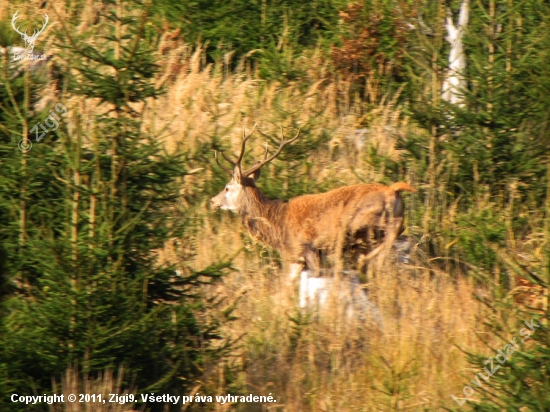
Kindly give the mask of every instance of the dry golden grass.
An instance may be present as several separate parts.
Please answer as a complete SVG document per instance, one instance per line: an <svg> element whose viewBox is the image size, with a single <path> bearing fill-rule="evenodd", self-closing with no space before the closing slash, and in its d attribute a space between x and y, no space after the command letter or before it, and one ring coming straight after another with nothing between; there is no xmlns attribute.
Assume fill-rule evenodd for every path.
<svg viewBox="0 0 550 412"><path fill-rule="evenodd" d="M124 375L124 371L121 367L115 377L112 370L106 370L96 378L92 379L86 376L83 377L76 368L69 367L66 372L58 387L55 381L53 383L55 393L59 395L64 395L65 402L52 403L50 406L50 412L130 412L134 411L131 394L136 394L134 388L124 389L122 386ZM68 401L67 397L72 394L77 394L76 402ZM95 395L95 398L90 398L85 402L86 398L80 398L81 394ZM112 397L111 394L117 394L119 397Z"/></svg>
<svg viewBox="0 0 550 412"><path fill-rule="evenodd" d="M231 379L223 374L223 365L212 365L205 386L219 396L236 389L257 395L273 394L278 403L267 406L241 404L239 410L338 411L439 410L443 407L455 408L451 395L460 395L463 387L477 371L470 371L465 355L455 346L490 355L477 337L487 331L478 317L484 310L474 297L475 287L471 281L429 262L419 253L413 253L410 266L390 261L368 281L369 298L379 307L385 326L380 330L372 325L347 324L337 315L312 322L297 310L297 290L289 285L270 251L252 243L234 216L209 214L205 201L216 193L203 193L203 203L189 208L185 214L196 221L197 231L180 247L194 249L193 261L180 262L185 254L176 247L167 248L160 258L179 264L187 264L198 269L235 255L234 266L237 270L204 292L233 302L242 297L236 311L238 319L225 325L223 332L228 339L243 336L234 358L226 361L237 374ZM319 51L295 63L307 68L306 91L301 84L268 82L257 78L249 62L242 61L237 70L229 72L229 54L222 66L205 65L204 50L180 42L176 32L167 31L157 51L157 61L162 69L155 81L166 88L167 94L143 107L143 130L163 139L168 150L188 151L218 135L236 151L240 145L241 127L251 128L257 121L262 133L276 135L279 126L303 126L314 140L326 132L331 136L327 150L316 151L310 175L316 184L338 185L380 181L385 170L376 170L362 159L351 137L356 129L369 125L368 143L377 146L380 154L398 159L399 155L394 146L396 136L407 133L411 127L393 102L385 102L375 109L367 110L349 95L349 82L331 75ZM102 110L95 102L74 97L63 101L72 116L78 115L87 127L86 138L93 138L95 131L94 117ZM212 178L210 165L191 165L206 168L200 175L188 176L182 184L182 193L194 193L204 179ZM249 151L260 157L265 141L260 138L249 143ZM69 374L63 390L76 389L80 384ZM410 194L404 202L413 209L420 201ZM57 20L68 13L57 3L56 10ZM82 22L82 30L94 15L90 11ZM108 388L113 376L107 375L102 385ZM417 182L412 174L404 178L414 186ZM0 14L6 17L8 9L3 2ZM216 410L228 410L230 405L215 405ZM412 227L415 236L421 234L421 229ZM452 215L443 225L452 226Z"/></svg>

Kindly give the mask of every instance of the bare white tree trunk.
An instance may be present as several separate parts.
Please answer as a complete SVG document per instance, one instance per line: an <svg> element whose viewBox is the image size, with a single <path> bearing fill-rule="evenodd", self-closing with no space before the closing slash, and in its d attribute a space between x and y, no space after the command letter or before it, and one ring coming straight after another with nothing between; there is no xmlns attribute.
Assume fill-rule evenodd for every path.
<svg viewBox="0 0 550 412"><path fill-rule="evenodd" d="M447 74L442 87L442 99L459 106L463 106L464 97L461 91L467 87L463 74L466 64L466 57L464 53L462 40L465 29L468 23L469 15L469 0L463 0L461 5L457 27L454 23L451 14L448 15L446 21L446 27L448 34L446 40L450 43L451 47L449 58L449 64Z"/></svg>

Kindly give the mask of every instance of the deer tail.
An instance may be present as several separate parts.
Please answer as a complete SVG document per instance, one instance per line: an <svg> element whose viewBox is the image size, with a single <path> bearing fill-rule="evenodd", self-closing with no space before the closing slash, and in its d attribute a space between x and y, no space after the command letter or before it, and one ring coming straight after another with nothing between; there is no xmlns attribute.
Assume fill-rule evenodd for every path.
<svg viewBox="0 0 550 412"><path fill-rule="evenodd" d="M389 189L395 192L404 191L402 190L407 191L414 192L417 190L413 188L413 187L406 183L402 182L397 182L388 187L390 188Z"/></svg>

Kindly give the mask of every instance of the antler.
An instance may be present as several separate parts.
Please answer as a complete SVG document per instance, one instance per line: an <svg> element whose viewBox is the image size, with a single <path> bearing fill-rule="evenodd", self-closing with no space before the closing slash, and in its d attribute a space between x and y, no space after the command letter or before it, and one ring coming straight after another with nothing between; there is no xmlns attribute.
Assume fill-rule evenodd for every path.
<svg viewBox="0 0 550 412"><path fill-rule="evenodd" d="M256 129L258 123L256 123L253 128L250 134L246 135L245 129L243 126L243 137L242 141L241 150L238 159L235 161L232 160L225 155L223 151L221 151L222 157L240 171L241 169L241 162L244 155L246 143L248 139L252 136ZM218 164L221 168L230 174L233 175L234 172L231 171L222 165L219 161L215 152L215 157Z"/></svg>
<svg viewBox="0 0 550 412"><path fill-rule="evenodd" d="M280 145L277 151L271 156L267 159L267 146L266 148L266 152L264 160L258 162L252 166L244 172L243 171L243 176L248 176L257 171L266 164L270 162L278 156L282 151L285 146L295 141L300 135L301 129L299 129L296 135L291 139L285 141L285 137L281 126L281 133L282 137Z"/></svg>
<svg viewBox="0 0 550 412"><path fill-rule="evenodd" d="M243 127L243 137L240 154L236 161L232 160L225 155L224 152L220 152L222 156L225 160L233 165L235 169L232 171L220 163L216 151L215 154L215 158L218 165L229 174L235 177L235 172L240 173L241 176L248 176L257 171L266 164L270 162L280 154L285 146L295 141L300 136L301 129L299 129L296 135L291 140L286 140L281 126L281 133L282 137L280 145L277 151L273 155L268 158L268 148L266 143L266 149L264 159L257 162L243 173L241 169L241 164L244 154L247 140L253 135L257 125L256 123L251 133L247 135Z"/></svg>
<svg viewBox="0 0 550 412"><path fill-rule="evenodd" d="M24 33L19 30L19 27L16 27L15 24L18 17L18 11L16 11L12 18L12 26L16 32L22 36L27 36L26 31Z"/></svg>
<svg viewBox="0 0 550 412"><path fill-rule="evenodd" d="M217 155L217 151L215 151L215 158L217 163L222 169L228 173L228 174L233 175L233 172L229 169L224 166L220 163ZM223 157L227 160L228 160L223 154L223 152L221 152Z"/></svg>

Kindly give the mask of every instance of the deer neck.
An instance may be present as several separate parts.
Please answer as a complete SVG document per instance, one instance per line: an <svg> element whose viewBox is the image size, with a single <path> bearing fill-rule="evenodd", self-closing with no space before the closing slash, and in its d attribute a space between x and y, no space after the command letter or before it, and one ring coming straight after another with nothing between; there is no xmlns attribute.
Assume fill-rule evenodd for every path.
<svg viewBox="0 0 550 412"><path fill-rule="evenodd" d="M252 237L256 239L262 243L267 244L275 248L279 248L281 246L284 223L284 217L287 208L287 204L280 200L269 200L257 187L244 186L244 191L242 199L242 206L239 211L243 224L247 229Z"/></svg>

